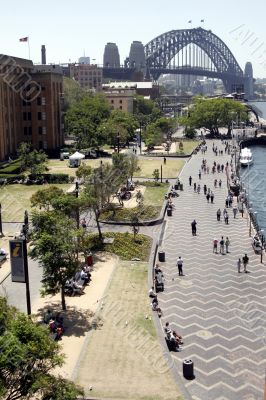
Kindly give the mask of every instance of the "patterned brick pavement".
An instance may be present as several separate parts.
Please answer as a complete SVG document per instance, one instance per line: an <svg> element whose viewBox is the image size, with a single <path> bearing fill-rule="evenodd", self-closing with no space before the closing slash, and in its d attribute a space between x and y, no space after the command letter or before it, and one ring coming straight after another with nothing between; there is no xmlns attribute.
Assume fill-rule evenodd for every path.
<svg viewBox="0 0 266 400"><path fill-rule="evenodd" d="M220 223L216 219L216 212L219 207L223 210L226 193L226 173L203 175L199 182L198 174L203 156L207 159L208 165L212 165L214 160L224 164L231 159L229 155L215 156L211 149L213 143L209 141L206 156L199 153L188 162L183 170L180 178L184 185L184 191L174 201L173 217L167 217L166 227L161 248L166 254L166 262L161 264L165 277L165 291L159 294L159 303L163 311L162 324L168 321L184 338L184 347L179 353L170 353L180 377L182 374L182 363L184 359L193 359L195 378L192 382L181 378L192 400L216 400L220 399L241 400L262 399L263 394L266 352L265 344L266 338L266 265L260 263L260 256L255 255L252 248L247 218L238 214L235 220L231 209L229 209L229 225L225 225L222 216ZM208 204L202 189L200 194L194 193L193 186L189 186L188 179L190 175L203 188L204 182L215 193L214 204ZM215 236L219 241L222 235L229 237L231 244L229 249L230 253L225 255L212 253L212 241ZM236 263L238 258L243 256L246 251L250 260L248 267L249 273L238 273ZM184 263L183 269L185 276L179 278L176 263L178 256L182 256ZM197 236L193 237L191 233L191 223L194 218L197 222ZM214 178L223 179L222 188L214 188ZM218 149L223 149L221 142L216 142Z"/></svg>

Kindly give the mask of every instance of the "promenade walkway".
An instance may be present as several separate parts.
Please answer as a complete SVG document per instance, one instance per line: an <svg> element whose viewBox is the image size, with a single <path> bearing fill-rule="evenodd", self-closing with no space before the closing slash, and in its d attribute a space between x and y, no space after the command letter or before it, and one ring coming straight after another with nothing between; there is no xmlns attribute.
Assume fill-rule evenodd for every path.
<svg viewBox="0 0 266 400"><path fill-rule="evenodd" d="M184 338L183 348L179 353L170 353L184 389L184 398L199 400L216 400L220 399L241 400L262 399L263 395L266 353L266 266L260 263L260 256L254 254L249 236L249 226L246 216L242 218L239 213L234 220L232 210L229 209L229 225L225 224L222 217L219 223L216 218L216 212L219 207L223 212L227 190L225 173L206 174L199 180L198 173L203 157L207 159L208 165L212 165L214 161L224 164L231 159L229 155L215 156L212 150L212 141L208 141L208 152L204 155L199 153L191 158L182 171L180 179L184 184L184 191L173 202L175 207L172 217L167 217L166 227L161 248L166 252L166 262L161 264L166 279L164 292L159 294L159 304L163 311L162 324L169 320L172 329L176 329ZM229 238L231 243L228 255L214 254L212 250L212 242L215 236L219 241L222 235ZM200 182L202 188L205 183L215 193L214 204L208 204L202 189L200 194L195 193L188 179L191 174L194 182ZM193 359L195 379L191 381L185 380L182 375L182 363L184 359ZM249 258L248 273L238 273L236 261L247 252ZM183 267L184 275L179 277L176 262L178 256L182 256L184 263ZM191 223L195 218L197 222L197 237L191 235ZM222 188L214 188L214 178L222 179ZM221 142L215 141L219 149L225 149Z"/></svg>

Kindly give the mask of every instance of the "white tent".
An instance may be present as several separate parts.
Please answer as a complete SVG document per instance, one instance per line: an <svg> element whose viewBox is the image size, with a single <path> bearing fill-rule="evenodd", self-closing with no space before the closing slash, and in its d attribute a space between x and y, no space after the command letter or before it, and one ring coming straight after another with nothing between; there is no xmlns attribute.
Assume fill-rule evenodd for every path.
<svg viewBox="0 0 266 400"><path fill-rule="evenodd" d="M76 151L75 153L70 156L69 155L69 159L74 160L80 160L85 158L85 155Z"/></svg>
<svg viewBox="0 0 266 400"><path fill-rule="evenodd" d="M78 167L80 165L81 161L81 160L85 158L85 155L81 153L77 152L76 152L70 156L69 157L69 167Z"/></svg>

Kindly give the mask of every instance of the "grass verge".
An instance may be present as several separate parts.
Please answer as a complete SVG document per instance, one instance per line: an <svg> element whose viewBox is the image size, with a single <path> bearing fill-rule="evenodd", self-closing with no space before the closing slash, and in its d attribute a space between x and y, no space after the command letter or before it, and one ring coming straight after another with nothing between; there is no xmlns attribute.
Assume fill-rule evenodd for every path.
<svg viewBox="0 0 266 400"><path fill-rule="evenodd" d="M104 305L99 315L102 323L100 327L93 332L83 353L77 374L77 383L85 387L86 393L94 398L107 398L111 400L181 400L179 391L166 365L162 350L156 335L147 293L147 279L148 267L147 263L120 262L114 274L109 288L104 299ZM93 391L86 389L91 385Z"/></svg>
<svg viewBox="0 0 266 400"><path fill-rule="evenodd" d="M105 232L103 235L104 238L112 238L114 239L113 243L100 243L97 234L89 234L86 243L92 251L105 251L116 254L118 256L123 260L130 260L134 258L138 258L142 261L147 261L149 257L152 240L151 238L145 235L140 234L136 235L136 240L134 240L134 235L128 232L124 233L116 232Z"/></svg>
<svg viewBox="0 0 266 400"><path fill-rule="evenodd" d="M160 173L162 167L162 173L163 179L176 178L179 174L186 161L179 159L166 158L166 164L163 163L163 158L159 157L152 157L150 158L144 158L146 159L139 158L139 164L140 170L134 174L134 177L138 177L153 178L153 171L158 168Z"/></svg>

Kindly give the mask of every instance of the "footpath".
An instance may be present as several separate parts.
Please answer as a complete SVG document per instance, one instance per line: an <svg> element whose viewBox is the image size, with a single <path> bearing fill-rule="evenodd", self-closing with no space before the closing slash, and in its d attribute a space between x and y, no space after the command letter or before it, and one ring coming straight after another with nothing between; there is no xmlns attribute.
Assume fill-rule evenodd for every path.
<svg viewBox="0 0 266 400"><path fill-rule="evenodd" d="M159 304L163 312L161 323L170 322L170 326L184 337L183 349L177 353L171 353L172 364L185 399L204 400L228 399L232 400L247 399L262 399L263 395L266 360L266 284L266 273L265 262L261 263L260 257L254 253L249 235L249 221L245 212L243 218L239 212L234 220L232 208L228 208L229 224L225 224L222 215L219 223L215 214L218 208L223 212L227 190L225 173L211 173L213 162L223 164L230 163L230 155L215 156L212 150L212 141L207 141L208 150L204 156L200 151L189 160L183 169L180 178L184 185L184 190L179 197L173 199L174 208L172 216L166 217L166 225L162 244L159 249L165 251L166 260L161 265L165 278L165 291L158 295ZM213 253L213 238L220 240L222 235L230 240L229 253L224 255L220 254L218 244L218 254ZM182 375L182 364L185 359L191 359L194 363L195 379L190 381L184 379ZM246 252L249 258L248 273L237 272L237 260L243 257ZM208 203L203 192L204 183L214 192L214 204ZM211 169L209 175L202 172L201 181L198 174L203 157ZM178 276L177 260L180 255L184 261L183 268L184 276ZM191 222L195 219L197 223L197 235L192 237ZM193 182L201 185L200 194L193 192ZM214 188L214 178L222 180L222 187ZM225 149L220 141L214 141L220 151ZM192 186L189 186L189 176L192 176ZM237 204L235 197L233 205Z"/></svg>

